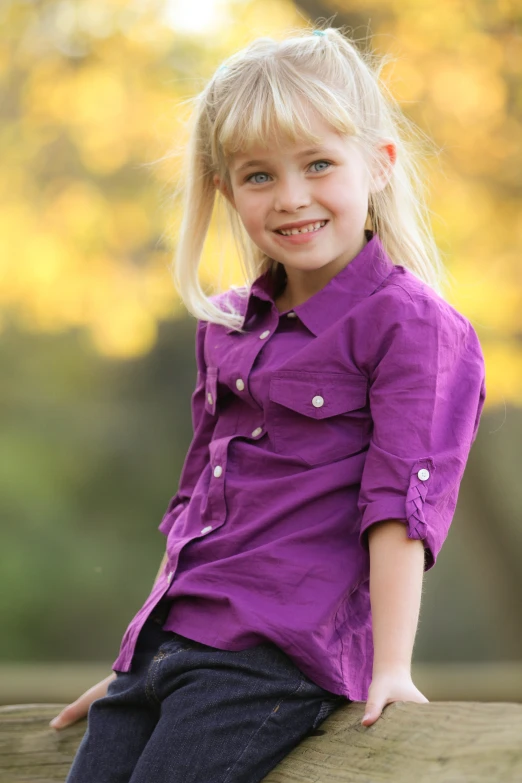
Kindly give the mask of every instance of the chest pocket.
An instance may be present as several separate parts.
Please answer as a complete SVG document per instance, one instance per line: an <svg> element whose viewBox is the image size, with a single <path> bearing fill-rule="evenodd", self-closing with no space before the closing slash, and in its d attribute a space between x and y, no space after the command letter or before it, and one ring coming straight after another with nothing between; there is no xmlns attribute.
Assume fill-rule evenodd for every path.
<svg viewBox="0 0 522 783"><path fill-rule="evenodd" d="M368 381L362 376L346 373L276 371L271 379L269 388L270 410L266 423L276 452L300 458L310 465L317 465L352 455L363 448L370 413L366 410Z"/></svg>

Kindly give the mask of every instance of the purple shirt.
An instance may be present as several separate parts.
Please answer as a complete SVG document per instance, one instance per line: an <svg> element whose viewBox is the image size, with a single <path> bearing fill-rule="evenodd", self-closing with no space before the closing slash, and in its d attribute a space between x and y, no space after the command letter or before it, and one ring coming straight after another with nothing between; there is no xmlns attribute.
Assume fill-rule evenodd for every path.
<svg viewBox="0 0 522 783"><path fill-rule="evenodd" d="M408 537L424 541L426 571L433 566L448 532L469 451L476 434L485 396L484 363L479 340L470 322L407 269L392 263L375 234L358 255L317 293L291 311L279 312L274 304L271 274L260 275L245 298L233 290L216 298L221 304L228 295L244 315L245 334L208 322L198 321L196 342L197 384L191 400L194 436L186 457L177 494L172 498L158 529L167 536L168 565L126 631L113 670L130 670L137 637L150 612L164 596L173 601L163 628L220 649L241 650L270 640L281 648L311 680L327 689L356 701L367 701L373 663L372 620L369 593L369 553L366 531L374 522L391 519L405 521Z"/></svg>

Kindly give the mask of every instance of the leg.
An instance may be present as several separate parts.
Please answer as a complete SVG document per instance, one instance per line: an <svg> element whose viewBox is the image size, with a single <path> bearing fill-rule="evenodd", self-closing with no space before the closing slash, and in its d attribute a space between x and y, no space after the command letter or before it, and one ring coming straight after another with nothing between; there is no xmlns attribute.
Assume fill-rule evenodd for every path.
<svg viewBox="0 0 522 783"><path fill-rule="evenodd" d="M166 783L257 783L306 736L347 699L329 692L309 680L279 648L269 643L243 651L224 651L186 639L178 634L172 634L172 639L161 647L162 658L150 667L148 688L161 706L161 716L137 764L129 783L150 783L157 780Z"/></svg>
<svg viewBox="0 0 522 783"><path fill-rule="evenodd" d="M149 700L145 688L147 672L158 647L168 637L150 617L139 636L131 672L118 674L117 679L111 682L106 696L93 702L89 708L87 728L68 775L66 783L128 783L137 762L153 731L160 715L158 703Z"/></svg>

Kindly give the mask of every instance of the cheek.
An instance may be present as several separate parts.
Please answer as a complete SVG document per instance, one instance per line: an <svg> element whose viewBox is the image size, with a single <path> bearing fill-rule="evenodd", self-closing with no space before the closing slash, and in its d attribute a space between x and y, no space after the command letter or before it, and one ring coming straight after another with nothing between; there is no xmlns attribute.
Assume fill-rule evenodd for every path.
<svg viewBox="0 0 522 783"><path fill-rule="evenodd" d="M346 218L351 216L356 217L363 213L366 215L368 203L368 194L364 187L359 183L352 183L348 185L345 183L339 183L324 192L322 200L326 207L335 215Z"/></svg>
<svg viewBox="0 0 522 783"><path fill-rule="evenodd" d="M244 227L248 234L252 237L256 236L259 233L260 227L259 221L256 218L255 214L249 213L242 215L241 218Z"/></svg>
<svg viewBox="0 0 522 783"><path fill-rule="evenodd" d="M249 234L256 233L264 228L264 210L262 202L259 198L245 200L241 205L238 205L238 213L245 228Z"/></svg>

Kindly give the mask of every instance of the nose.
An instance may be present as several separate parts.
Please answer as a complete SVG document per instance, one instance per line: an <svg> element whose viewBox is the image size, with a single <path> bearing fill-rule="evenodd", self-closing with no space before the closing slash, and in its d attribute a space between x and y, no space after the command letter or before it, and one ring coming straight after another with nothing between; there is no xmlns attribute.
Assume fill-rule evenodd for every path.
<svg viewBox="0 0 522 783"><path fill-rule="evenodd" d="M310 204L310 196L308 183L298 176L288 176L278 180L274 193L274 209L278 212L286 212L293 213L300 209Z"/></svg>

